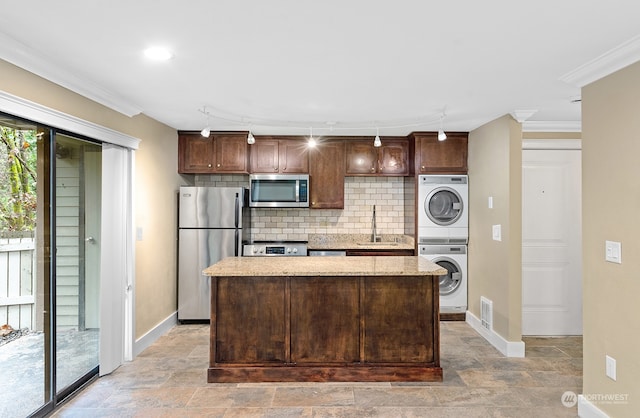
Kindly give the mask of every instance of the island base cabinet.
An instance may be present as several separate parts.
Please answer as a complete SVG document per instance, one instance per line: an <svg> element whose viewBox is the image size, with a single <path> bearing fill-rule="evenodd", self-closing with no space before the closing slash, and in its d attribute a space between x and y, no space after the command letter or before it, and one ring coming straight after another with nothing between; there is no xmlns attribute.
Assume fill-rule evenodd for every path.
<svg viewBox="0 0 640 418"><path fill-rule="evenodd" d="M246 278L217 278L217 295L215 312L212 311L212 319L215 314L215 322L210 322L216 327L215 338L216 344L215 361L219 363L282 363L286 361L285 342L286 331L285 322L285 278L262 278L248 277Z"/></svg>
<svg viewBox="0 0 640 418"><path fill-rule="evenodd" d="M313 363L354 363L360 360L359 344L359 283L355 280L348 278L337 278L329 281L324 278L309 278L305 280L291 280L291 361L296 364Z"/></svg>
<svg viewBox="0 0 640 418"><path fill-rule="evenodd" d="M311 382L442 381L442 370L439 363L438 278L433 276L370 276L294 277L211 277L210 366L208 370L208 383L307 381Z"/></svg>
<svg viewBox="0 0 640 418"><path fill-rule="evenodd" d="M433 291L430 278L414 278L396 277L391 283L385 278L372 277L367 279L364 288L364 301L363 305L365 342L364 347L364 361L369 362L381 362L410 364L415 363L426 363L434 361L434 348L438 343L432 339L439 334L433 328L439 324L434 319L433 306L424 302L433 300Z"/></svg>

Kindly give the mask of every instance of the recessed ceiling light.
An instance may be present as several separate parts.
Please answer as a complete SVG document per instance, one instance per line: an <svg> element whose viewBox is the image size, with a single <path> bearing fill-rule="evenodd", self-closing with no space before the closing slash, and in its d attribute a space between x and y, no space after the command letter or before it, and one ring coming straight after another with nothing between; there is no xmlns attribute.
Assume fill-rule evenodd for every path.
<svg viewBox="0 0 640 418"><path fill-rule="evenodd" d="M162 61L168 60L174 56L170 51L163 47L150 47L145 50L144 53L146 57L153 60Z"/></svg>

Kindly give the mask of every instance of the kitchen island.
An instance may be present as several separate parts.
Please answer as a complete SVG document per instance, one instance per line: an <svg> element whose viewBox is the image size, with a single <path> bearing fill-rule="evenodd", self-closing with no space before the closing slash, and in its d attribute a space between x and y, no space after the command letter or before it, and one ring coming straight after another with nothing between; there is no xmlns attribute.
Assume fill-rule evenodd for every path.
<svg viewBox="0 0 640 418"><path fill-rule="evenodd" d="M442 381L442 371L439 360L438 277L447 271L423 257L408 256L386 257L365 256L361 257L232 257L224 259L204 270L204 275L211 277L210 361L207 382L340 381Z"/></svg>

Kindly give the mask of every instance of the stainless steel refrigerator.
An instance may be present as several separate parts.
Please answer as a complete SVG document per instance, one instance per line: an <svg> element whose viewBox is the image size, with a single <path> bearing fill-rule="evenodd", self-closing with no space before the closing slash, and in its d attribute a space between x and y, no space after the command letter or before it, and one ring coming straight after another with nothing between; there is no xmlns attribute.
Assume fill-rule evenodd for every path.
<svg viewBox="0 0 640 418"><path fill-rule="evenodd" d="M179 194L178 248L178 321L197 321L210 319L210 279L201 273L205 268L226 257L233 256L241 256L243 240L250 239L250 214L248 204L248 189L237 187L181 187Z"/></svg>

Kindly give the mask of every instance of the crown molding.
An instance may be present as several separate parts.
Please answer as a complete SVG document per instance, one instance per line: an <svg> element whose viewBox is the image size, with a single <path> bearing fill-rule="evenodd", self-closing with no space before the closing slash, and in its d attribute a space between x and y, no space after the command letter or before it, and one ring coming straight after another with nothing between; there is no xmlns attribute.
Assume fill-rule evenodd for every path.
<svg viewBox="0 0 640 418"><path fill-rule="evenodd" d="M522 140L522 149L525 150L581 150L582 140L580 139L545 139L541 140L533 139Z"/></svg>
<svg viewBox="0 0 640 418"><path fill-rule="evenodd" d="M520 123L524 122L536 113L539 111L536 109L516 109L510 113L513 118Z"/></svg>
<svg viewBox="0 0 640 418"><path fill-rule="evenodd" d="M581 132L581 121L526 121L522 123L522 131L525 132Z"/></svg>
<svg viewBox="0 0 640 418"><path fill-rule="evenodd" d="M20 42L4 33L0 32L0 58L74 92L125 115L131 117L141 113L142 109L110 91L105 89L94 83L81 78L54 63L57 62L44 53L36 50Z"/></svg>
<svg viewBox="0 0 640 418"><path fill-rule="evenodd" d="M83 135L94 139L132 149L137 149L141 140L125 134L111 129L76 117L5 92L0 89L0 111L4 112L13 116L27 119L33 122L40 123L56 128Z"/></svg>
<svg viewBox="0 0 640 418"><path fill-rule="evenodd" d="M581 88L593 82L617 71L640 60L640 34L608 51L596 58L573 70L560 77L560 80L566 83L577 86Z"/></svg>

